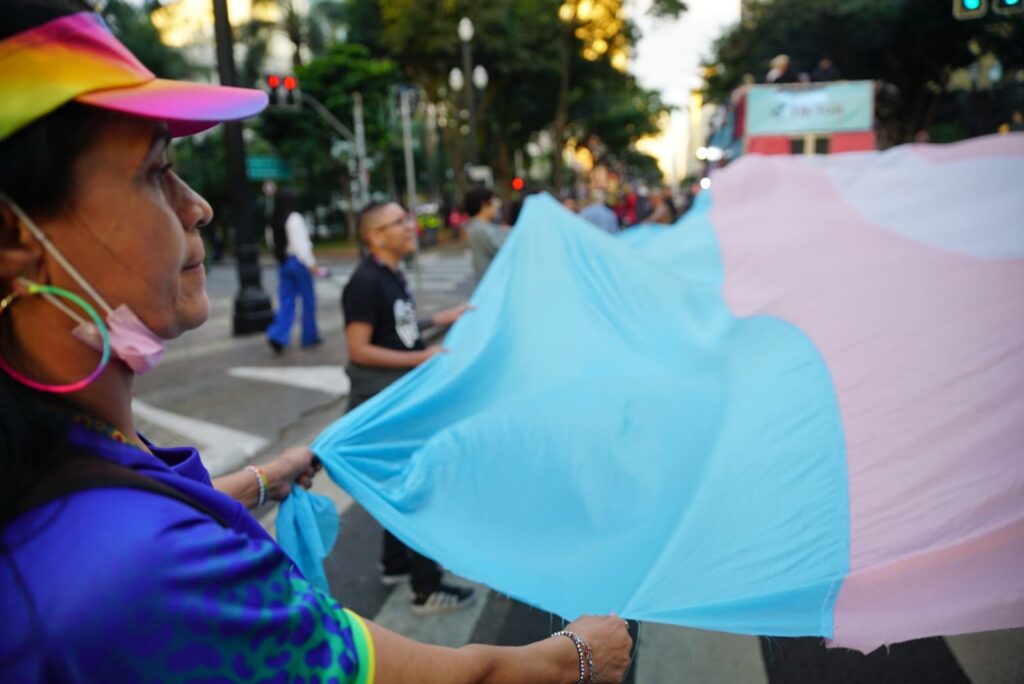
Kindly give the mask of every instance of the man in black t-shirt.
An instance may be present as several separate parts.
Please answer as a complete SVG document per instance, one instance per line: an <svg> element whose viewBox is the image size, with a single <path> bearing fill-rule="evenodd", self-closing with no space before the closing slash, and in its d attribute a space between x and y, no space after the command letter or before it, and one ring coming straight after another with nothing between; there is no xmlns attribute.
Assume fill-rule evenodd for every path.
<svg viewBox="0 0 1024 684"><path fill-rule="evenodd" d="M411 369L426 361L441 350L439 346L425 347L419 331L427 327L452 325L467 308L465 304L438 312L424 319L418 319L413 298L399 266L400 260L416 250L416 221L399 204L393 203L372 203L361 211L358 218L359 235L368 252L352 275L342 294L342 306L350 361L347 370L352 383L348 411L352 410L388 386ZM412 610L417 613L431 613L461 608L475 600L474 590L442 584L442 572L437 563L408 548L385 529L381 567L383 584L390 586L410 576L413 592Z"/></svg>

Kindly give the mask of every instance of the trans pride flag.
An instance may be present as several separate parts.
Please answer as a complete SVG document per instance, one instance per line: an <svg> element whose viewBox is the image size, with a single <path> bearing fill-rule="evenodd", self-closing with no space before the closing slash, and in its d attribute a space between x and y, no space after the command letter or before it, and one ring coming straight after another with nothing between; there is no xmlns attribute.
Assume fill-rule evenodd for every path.
<svg viewBox="0 0 1024 684"><path fill-rule="evenodd" d="M916 146L820 159L746 157L713 176L713 186L673 228L645 227L608 237L546 197L530 198L517 226L472 299L476 307L451 330L442 353L326 430L312 445L333 479L399 537L454 571L563 617L612 611L633 619L752 634L821 636L862 651L918 637L1024 626L1024 186L1024 135L1014 135L945 146Z"/></svg>

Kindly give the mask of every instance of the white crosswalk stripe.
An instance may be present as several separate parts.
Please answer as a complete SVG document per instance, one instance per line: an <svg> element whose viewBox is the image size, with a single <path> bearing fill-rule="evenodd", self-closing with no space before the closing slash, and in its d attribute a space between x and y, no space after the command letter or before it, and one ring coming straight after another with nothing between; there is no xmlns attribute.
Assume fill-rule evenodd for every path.
<svg viewBox="0 0 1024 684"><path fill-rule="evenodd" d="M337 396L348 395L351 384L346 372L338 366L296 366L294 367L233 367L227 371L231 376L313 390Z"/></svg>
<svg viewBox="0 0 1024 684"><path fill-rule="evenodd" d="M140 400L134 400L132 406L133 413L138 421L181 435L187 435L191 443L199 449L205 466L215 476L229 472L241 467L268 444L268 440L259 436L156 408ZM151 433L144 425L142 432Z"/></svg>

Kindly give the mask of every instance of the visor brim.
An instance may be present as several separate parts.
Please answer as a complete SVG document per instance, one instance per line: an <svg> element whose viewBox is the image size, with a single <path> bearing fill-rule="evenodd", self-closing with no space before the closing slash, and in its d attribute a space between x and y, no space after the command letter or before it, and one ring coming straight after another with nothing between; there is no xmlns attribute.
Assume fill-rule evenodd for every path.
<svg viewBox="0 0 1024 684"><path fill-rule="evenodd" d="M156 79L142 84L126 88L108 89L79 95L75 100L84 104L143 118L166 121L171 135L177 137L190 135L210 128L222 122L240 120L258 113L267 106L268 100L267 94L259 90L161 79Z"/></svg>

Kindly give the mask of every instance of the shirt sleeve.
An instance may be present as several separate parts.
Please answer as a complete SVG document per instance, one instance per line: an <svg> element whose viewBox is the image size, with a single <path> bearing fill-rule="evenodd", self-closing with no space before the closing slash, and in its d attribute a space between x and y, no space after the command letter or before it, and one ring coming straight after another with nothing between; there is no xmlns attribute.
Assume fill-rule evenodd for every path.
<svg viewBox="0 0 1024 684"><path fill-rule="evenodd" d="M123 550L124 565L111 565L108 580L112 586L94 591L92 610L78 618L76 636L62 643L96 662L94 673L111 677L95 681L134 681L130 672L160 673L162 682L259 681L335 681L345 684L371 684L375 676L375 650L364 620L309 584L275 543L225 529L208 518L185 509L147 539L117 543Z"/></svg>
<svg viewBox="0 0 1024 684"><path fill-rule="evenodd" d="M342 310L346 325L355 322L367 323L376 328L379 320L377 294L377 289L374 282L363 273L356 272L344 288L342 295Z"/></svg>
<svg viewBox="0 0 1024 684"><path fill-rule="evenodd" d="M294 212L288 216L285 225L288 242L288 250L293 255L304 265L308 268L312 268L317 264L312 250L312 246L305 220L299 212Z"/></svg>

